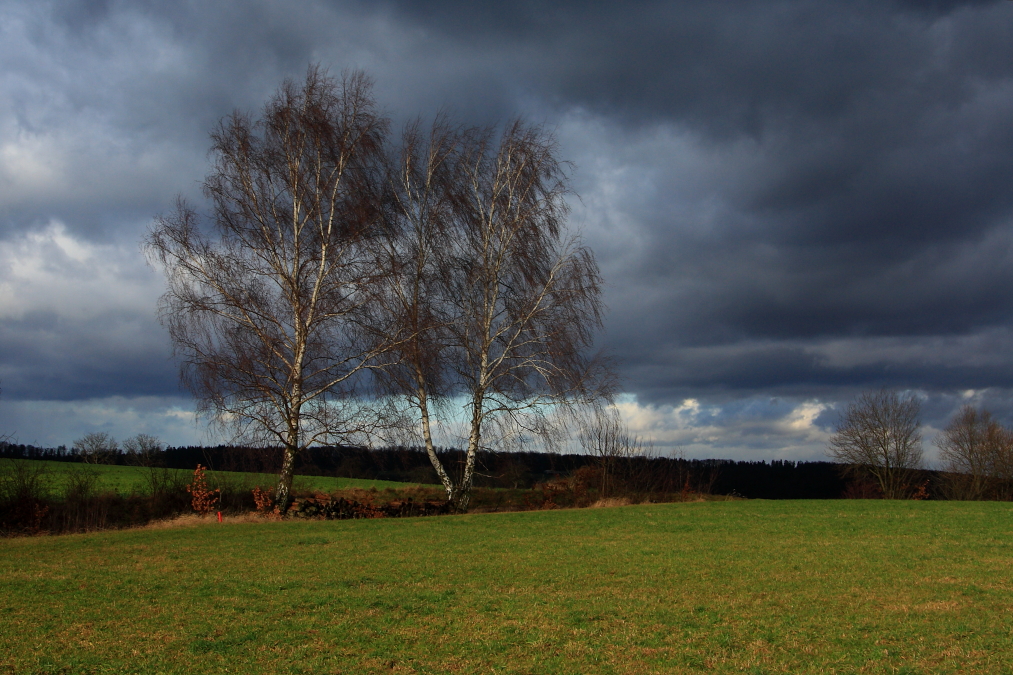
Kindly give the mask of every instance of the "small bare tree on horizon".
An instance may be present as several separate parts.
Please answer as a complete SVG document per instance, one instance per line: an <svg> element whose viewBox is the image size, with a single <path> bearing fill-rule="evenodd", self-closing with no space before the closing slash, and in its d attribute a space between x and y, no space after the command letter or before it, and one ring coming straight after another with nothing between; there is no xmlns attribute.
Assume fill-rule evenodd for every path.
<svg viewBox="0 0 1013 675"><path fill-rule="evenodd" d="M111 434L104 432L91 432L73 441L72 447L77 450L85 463L100 464L110 461L118 450L119 444Z"/></svg>
<svg viewBox="0 0 1013 675"><path fill-rule="evenodd" d="M587 454L595 457L601 472L600 497L605 498L611 497L620 483L624 482L619 473L619 467L626 461L638 457L649 458L654 456L654 444L630 432L617 411L611 407L595 407L589 420L584 423L579 434L580 445Z"/></svg>
<svg viewBox="0 0 1013 675"><path fill-rule="evenodd" d="M883 390L862 394L845 409L828 446L828 454L837 461L846 465L848 471L855 475L873 477L885 499L903 499L914 491L913 480L914 470L922 467L922 449L919 428L920 403L912 396L902 398L894 392Z"/></svg>
<svg viewBox="0 0 1013 675"><path fill-rule="evenodd" d="M972 407L964 405L937 439L944 476L944 488L949 499L970 500L1008 498L1010 483L1013 478L1013 433L997 421L987 409L979 411Z"/></svg>

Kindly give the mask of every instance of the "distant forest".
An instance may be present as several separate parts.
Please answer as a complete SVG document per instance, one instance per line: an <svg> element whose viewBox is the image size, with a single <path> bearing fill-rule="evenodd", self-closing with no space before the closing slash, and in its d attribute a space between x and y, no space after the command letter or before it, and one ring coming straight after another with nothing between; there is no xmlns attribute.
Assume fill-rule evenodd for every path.
<svg viewBox="0 0 1013 675"><path fill-rule="evenodd" d="M614 458L613 474L640 485L644 491L673 492L684 490L702 493L765 499L830 499L875 496L842 476L841 465L829 462L753 461L682 459L663 457ZM435 484L440 483L426 454L421 448L392 447L377 449L350 447L314 447L298 456L296 474L331 476ZM600 466L601 457L576 454L481 452L475 479L477 487L528 488L574 474L581 468ZM168 447L145 462L167 467L192 470L199 463L213 470L277 473L281 454L277 450L228 446L198 447ZM81 453L65 447L43 448L22 444L0 443L0 457L78 462L85 461ZM123 465L140 464L139 458L123 451L104 457L104 463ZM464 461L464 453L456 449L441 449L445 466L456 467ZM926 471L924 477L927 481L935 472Z"/></svg>

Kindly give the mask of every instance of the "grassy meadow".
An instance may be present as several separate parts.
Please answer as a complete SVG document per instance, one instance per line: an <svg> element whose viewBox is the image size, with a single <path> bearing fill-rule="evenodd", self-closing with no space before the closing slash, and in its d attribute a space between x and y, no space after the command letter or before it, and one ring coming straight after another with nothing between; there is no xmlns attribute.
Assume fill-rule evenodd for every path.
<svg viewBox="0 0 1013 675"><path fill-rule="evenodd" d="M0 540L0 673L698 673L1013 673L1013 505L1005 503L850 501L729 501L407 519L219 524Z"/></svg>
<svg viewBox="0 0 1013 675"><path fill-rule="evenodd" d="M13 460L0 458L0 473L5 463L20 462L43 468L46 486L52 492L59 494L76 473L89 472L95 475L94 488L95 492L117 492L121 494L144 493L149 490L149 478L151 471L167 474L183 485L190 484L194 471L183 469L150 469L145 467L114 465L98 465L55 461L33 460ZM297 492L315 492L330 493L351 488L367 489L402 488L409 484L388 481L330 477L324 476L297 476L293 479L293 489ZM277 484L277 474L216 471L206 471L206 480L211 488L229 486L250 489L254 486L272 487Z"/></svg>

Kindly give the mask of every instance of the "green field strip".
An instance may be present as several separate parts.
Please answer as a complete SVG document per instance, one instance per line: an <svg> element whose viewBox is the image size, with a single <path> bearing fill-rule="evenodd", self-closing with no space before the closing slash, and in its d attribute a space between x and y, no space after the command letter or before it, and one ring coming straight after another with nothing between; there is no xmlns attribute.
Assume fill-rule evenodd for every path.
<svg viewBox="0 0 1013 675"><path fill-rule="evenodd" d="M112 465L99 465L43 460L22 460L0 459L0 472L4 471L4 462L27 462L32 466L42 467L44 471L44 483L53 495L59 495L75 473L87 472L96 475L95 488L98 492L118 492L122 494L143 493L149 488L148 473L153 470L145 467ZM293 489L296 493L305 492L333 493L338 490L353 488L367 489L404 488L415 484L388 481L331 477L325 476L306 476L296 475L293 481ZM206 471L206 478L211 488L227 486L247 490L255 486L272 487L278 482L277 474L222 471ZM188 484L193 474L193 470L179 469L153 469L174 475L184 484Z"/></svg>

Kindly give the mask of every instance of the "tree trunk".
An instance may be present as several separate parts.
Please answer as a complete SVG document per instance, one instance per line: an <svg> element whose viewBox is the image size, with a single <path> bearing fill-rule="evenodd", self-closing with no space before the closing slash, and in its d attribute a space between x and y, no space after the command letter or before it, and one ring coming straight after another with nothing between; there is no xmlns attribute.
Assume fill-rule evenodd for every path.
<svg viewBox="0 0 1013 675"><path fill-rule="evenodd" d="M475 393L472 404L472 421L463 474L461 479L455 507L460 512L467 512L470 502L477 452L481 443L481 430L483 397L481 393Z"/></svg>
<svg viewBox="0 0 1013 675"><path fill-rule="evenodd" d="M283 451L283 460L275 496L275 504L282 512L286 511L291 500L291 490L293 481L294 461L296 453L296 449L287 444Z"/></svg>
<svg viewBox="0 0 1013 675"><path fill-rule="evenodd" d="M458 491L451 478L447 473L435 451L431 433L431 427L427 396L424 388L417 390L422 425L424 442L427 454L447 493L447 501L454 503Z"/></svg>

